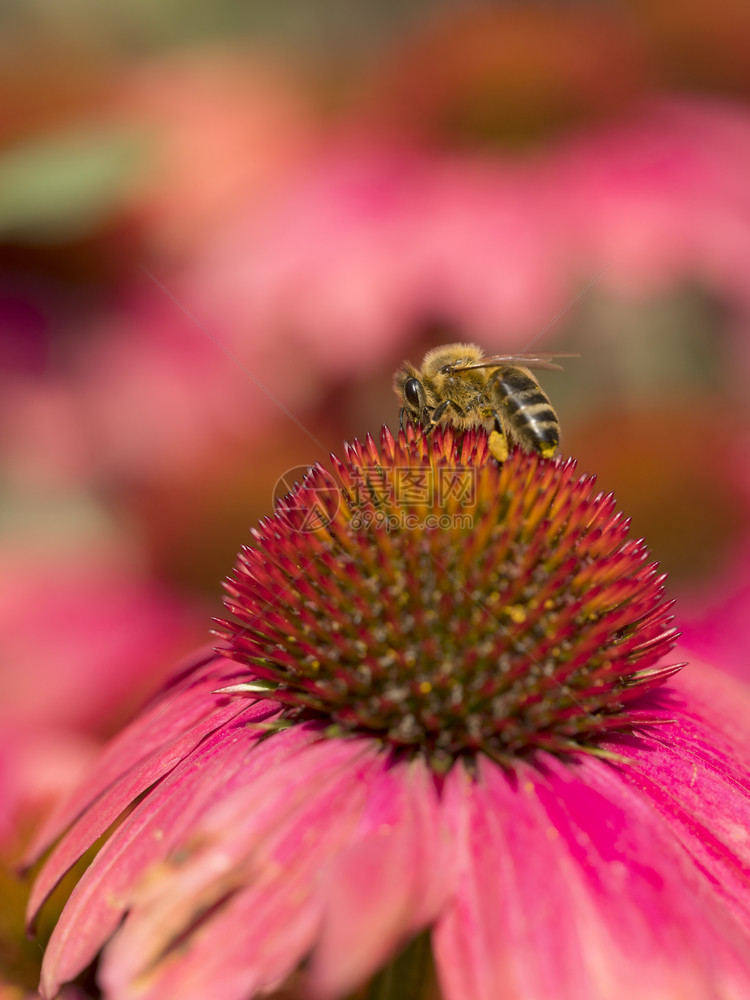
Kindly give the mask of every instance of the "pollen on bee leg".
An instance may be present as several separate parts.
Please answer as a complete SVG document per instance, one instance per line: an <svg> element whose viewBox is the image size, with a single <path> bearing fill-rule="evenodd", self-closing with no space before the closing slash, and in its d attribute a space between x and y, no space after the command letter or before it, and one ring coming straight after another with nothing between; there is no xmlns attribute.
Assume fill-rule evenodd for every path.
<svg viewBox="0 0 750 1000"><path fill-rule="evenodd" d="M495 459L501 463L505 462L509 454L507 439L504 434L495 429L490 432L488 443L490 452Z"/></svg>

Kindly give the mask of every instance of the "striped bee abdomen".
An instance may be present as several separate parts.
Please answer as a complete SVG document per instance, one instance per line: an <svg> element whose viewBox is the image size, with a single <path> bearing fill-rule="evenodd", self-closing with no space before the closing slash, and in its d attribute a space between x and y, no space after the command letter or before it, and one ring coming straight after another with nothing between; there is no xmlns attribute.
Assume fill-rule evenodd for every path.
<svg viewBox="0 0 750 1000"><path fill-rule="evenodd" d="M536 451L544 457L550 457L555 451L559 443L559 422L547 396L528 370L520 367L499 368L490 379L490 384L509 439L529 451Z"/></svg>

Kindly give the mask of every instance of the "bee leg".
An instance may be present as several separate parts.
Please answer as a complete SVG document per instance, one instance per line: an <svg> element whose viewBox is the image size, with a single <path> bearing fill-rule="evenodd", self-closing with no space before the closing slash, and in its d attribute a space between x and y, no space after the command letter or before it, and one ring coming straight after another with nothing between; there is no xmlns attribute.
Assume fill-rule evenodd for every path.
<svg viewBox="0 0 750 1000"><path fill-rule="evenodd" d="M492 419L494 426L488 437L488 444L491 455L501 464L507 459L509 452L508 440L500 413L496 406L492 405L494 400L483 391L473 399L468 412L478 411L485 421Z"/></svg>
<svg viewBox="0 0 750 1000"><path fill-rule="evenodd" d="M406 407L402 406L399 412L399 427L401 432L405 433L406 431L404 422L404 418Z"/></svg>
<svg viewBox="0 0 750 1000"><path fill-rule="evenodd" d="M491 454L499 463L503 463L507 459L509 451L508 442L502 423L500 416L497 410L492 410L492 415L495 427L490 433L488 440L489 449Z"/></svg>
<svg viewBox="0 0 750 1000"><path fill-rule="evenodd" d="M449 409L453 410L457 416L462 417L465 415L464 410L451 400L447 399L441 402L432 412L431 421L432 425L439 423L442 418Z"/></svg>
<svg viewBox="0 0 750 1000"><path fill-rule="evenodd" d="M429 434L432 430L434 426L432 411L429 407L424 407L421 414L420 422L425 434Z"/></svg>

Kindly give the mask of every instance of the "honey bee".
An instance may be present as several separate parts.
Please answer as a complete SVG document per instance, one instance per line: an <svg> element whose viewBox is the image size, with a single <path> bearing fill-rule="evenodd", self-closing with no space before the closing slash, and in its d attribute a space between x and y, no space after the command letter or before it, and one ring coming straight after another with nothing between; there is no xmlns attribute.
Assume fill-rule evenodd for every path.
<svg viewBox="0 0 750 1000"><path fill-rule="evenodd" d="M553 359L560 357L576 357L569 354L500 355L484 356L482 349L473 344L453 343L428 351L419 370L406 360L394 375L394 389L401 401L400 424L403 431L405 416L420 423L428 431L442 422L461 430L484 425L490 432L489 445L491 453L499 462L507 458L509 444L517 444L525 450L549 457L554 454L560 439L559 421L547 395L529 369L563 370Z"/></svg>

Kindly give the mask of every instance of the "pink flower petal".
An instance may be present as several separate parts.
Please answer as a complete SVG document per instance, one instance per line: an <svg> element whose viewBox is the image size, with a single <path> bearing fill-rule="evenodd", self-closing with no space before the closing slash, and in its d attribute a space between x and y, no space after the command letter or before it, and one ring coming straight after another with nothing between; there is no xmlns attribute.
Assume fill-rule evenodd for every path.
<svg viewBox="0 0 750 1000"><path fill-rule="evenodd" d="M106 951L101 978L112 1000L136 995L145 1000L189 992L190 998L245 998L252 990L290 974L310 945L319 921L319 895L331 860L353 835L373 773L382 767L374 741L318 741L240 788L208 812L177 859L143 883L128 917ZM169 961L178 946L180 962ZM221 900L222 904L214 913L210 908Z"/></svg>
<svg viewBox="0 0 750 1000"><path fill-rule="evenodd" d="M709 728L721 740L720 753L741 754L745 761L750 761L750 686L720 670L700 662L691 662L689 669L682 671L671 685L682 698L681 714L694 719Z"/></svg>
<svg viewBox="0 0 750 1000"><path fill-rule="evenodd" d="M25 863L31 865L69 825L118 777L168 739L170 733L179 734L185 726L186 703L190 705L197 718L206 711L205 690L210 684L207 674L214 668L215 657L212 651L205 650L195 656L186 674L195 673L194 683L180 690L178 678L145 709L106 746L98 762L95 774L90 781L80 787L77 794L63 801L37 832L26 853Z"/></svg>
<svg viewBox="0 0 750 1000"><path fill-rule="evenodd" d="M169 774L127 817L102 848L73 891L53 932L45 951L42 976L42 991L45 996L55 996L62 983L73 978L92 961L96 953L116 929L129 904L133 889L143 872L156 862L166 858L209 805L228 794L241 783L245 783L262 768L274 767L287 755L295 751L303 740L316 738L313 733L298 733L295 738L269 740L256 747L260 734L246 727L246 719L241 716L207 739Z"/></svg>
<svg viewBox="0 0 750 1000"><path fill-rule="evenodd" d="M619 768L628 783L639 789L650 806L666 823L670 833L712 882L714 893L750 937L750 776L746 755L744 760L737 754L742 742L732 732L744 710L745 728L750 717L750 700L744 687L725 675L695 667L685 672L698 675L674 686L702 692L702 697L691 699L692 710L687 704L675 717L673 722L648 731L644 740L612 741L612 748L627 759ZM723 704L722 720L708 726L703 718L714 713ZM742 738L748 743L746 727Z"/></svg>
<svg viewBox="0 0 750 1000"><path fill-rule="evenodd" d="M105 951L99 978L109 1000L162 1000L167 997L188 997L192 1000L245 1000L260 990L269 991L293 973L312 946L320 922L319 905L311 895L317 863L316 855L312 853L305 856L305 864L286 872L282 878L261 890L241 891L223 902L220 909L203 925L193 930L177 956L176 950L136 980L131 979L124 958L110 950ZM330 832L338 839L341 823L352 821L348 810L356 803L342 803L342 810L335 813ZM329 850L324 832L318 841L324 852Z"/></svg>
<svg viewBox="0 0 750 1000"><path fill-rule="evenodd" d="M454 884L448 834L442 823L434 778L422 760L386 769L377 775L368 790L368 801L353 843L333 863L326 877L321 927L311 962L311 996L322 997L345 996L374 973L404 942L436 918Z"/></svg>
<svg viewBox="0 0 750 1000"><path fill-rule="evenodd" d="M274 702L256 702L248 709L246 700L211 693L226 683L227 671L233 668L225 659L215 657L205 667L203 660L197 664L198 676L174 684L108 746L91 781L82 785L79 791L54 814L35 839L27 855L27 862L31 861L72 822L78 819L47 860L34 886L28 905L28 917L31 921L43 902L65 872L141 792L162 778L208 734L241 713L248 721L266 716L278 709ZM95 802L96 809L87 812Z"/></svg>
<svg viewBox="0 0 750 1000"><path fill-rule="evenodd" d="M649 801L632 789L614 767L590 758L572 766L539 756L542 771L523 766L510 778L498 767L483 762L475 785L457 768L450 776L446 806L457 825L463 864L462 884L454 905L439 922L434 935L436 960L446 1000L621 1000L636 996L641 1000L704 1000L708 997L739 998L750 996L750 971L742 957L746 944L714 895L714 889L676 844L665 825L654 817Z"/></svg>

